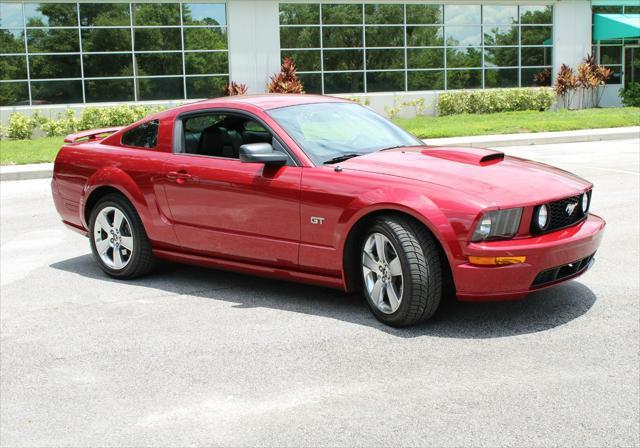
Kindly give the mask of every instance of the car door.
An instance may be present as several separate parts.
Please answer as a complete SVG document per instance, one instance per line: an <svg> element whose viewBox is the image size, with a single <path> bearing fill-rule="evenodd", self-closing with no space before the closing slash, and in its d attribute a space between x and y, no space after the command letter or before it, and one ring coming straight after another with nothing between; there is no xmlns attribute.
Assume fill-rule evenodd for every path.
<svg viewBox="0 0 640 448"><path fill-rule="evenodd" d="M290 164L283 166L271 166L255 163L243 163L238 158L206 155L181 152L170 154L167 164L165 189L176 235L185 250L215 257L252 263L285 267L297 267L300 232L300 185L302 169L292 160ZM177 129L183 126L177 121Z"/></svg>

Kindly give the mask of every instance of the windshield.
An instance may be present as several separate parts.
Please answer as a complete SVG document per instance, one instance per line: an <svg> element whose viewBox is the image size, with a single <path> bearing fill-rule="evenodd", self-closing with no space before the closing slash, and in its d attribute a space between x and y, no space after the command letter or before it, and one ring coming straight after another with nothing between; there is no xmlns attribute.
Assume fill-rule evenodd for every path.
<svg viewBox="0 0 640 448"><path fill-rule="evenodd" d="M352 103L316 103L278 108L268 112L317 165L328 163L393 147L424 145L421 141L384 118L365 107Z"/></svg>

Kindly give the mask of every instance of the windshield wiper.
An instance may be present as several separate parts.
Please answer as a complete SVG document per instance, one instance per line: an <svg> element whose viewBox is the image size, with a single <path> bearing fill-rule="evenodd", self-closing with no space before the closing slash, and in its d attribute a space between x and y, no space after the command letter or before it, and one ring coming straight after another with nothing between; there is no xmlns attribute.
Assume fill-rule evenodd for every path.
<svg viewBox="0 0 640 448"><path fill-rule="evenodd" d="M358 153L348 153L333 158L328 160L323 163L326 164L332 164L337 163L348 160L349 159L363 155L364 154Z"/></svg>

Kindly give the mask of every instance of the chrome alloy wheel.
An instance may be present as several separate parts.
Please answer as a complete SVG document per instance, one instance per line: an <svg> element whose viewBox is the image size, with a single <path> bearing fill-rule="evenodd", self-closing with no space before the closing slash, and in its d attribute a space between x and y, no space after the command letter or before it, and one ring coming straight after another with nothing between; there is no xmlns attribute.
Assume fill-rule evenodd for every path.
<svg viewBox="0 0 640 448"><path fill-rule="evenodd" d="M378 310L386 314L392 314L398 309L402 300L403 282L403 274L400 259L395 249L388 238L380 233L372 233L365 242L362 255L362 265L365 287L370 298Z"/></svg>
<svg viewBox="0 0 640 448"><path fill-rule="evenodd" d="M104 264L111 269L119 270L125 268L131 259L133 251L133 238L130 224L127 218L122 211L115 207L111 206L107 206L99 211L94 223L93 236L96 250Z"/></svg>

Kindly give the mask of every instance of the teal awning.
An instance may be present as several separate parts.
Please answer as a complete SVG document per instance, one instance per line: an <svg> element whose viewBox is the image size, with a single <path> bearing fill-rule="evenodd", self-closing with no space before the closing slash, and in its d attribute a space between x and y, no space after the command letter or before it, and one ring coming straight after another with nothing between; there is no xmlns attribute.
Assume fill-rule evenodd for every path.
<svg viewBox="0 0 640 448"><path fill-rule="evenodd" d="M640 38L640 14L594 14L594 33L593 40L597 41L628 38Z"/></svg>

